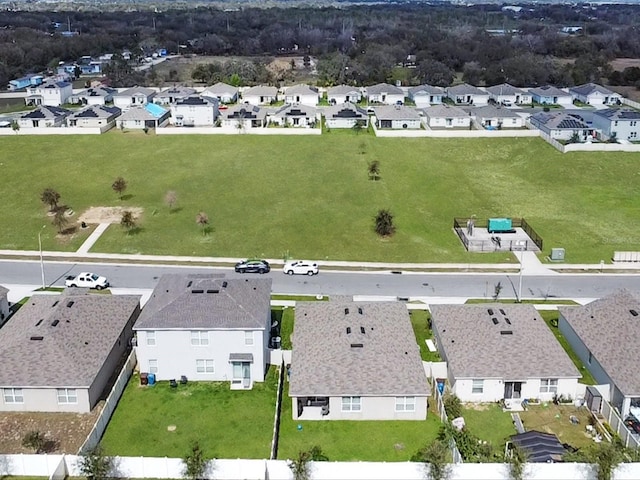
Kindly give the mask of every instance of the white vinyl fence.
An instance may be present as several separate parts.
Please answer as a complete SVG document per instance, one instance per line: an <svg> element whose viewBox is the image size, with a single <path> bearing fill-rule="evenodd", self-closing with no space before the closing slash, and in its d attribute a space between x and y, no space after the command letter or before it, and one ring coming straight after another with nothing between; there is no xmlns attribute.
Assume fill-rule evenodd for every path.
<svg viewBox="0 0 640 480"><path fill-rule="evenodd" d="M634 436L626 426L623 421L608 401L603 401L601 405L601 412L613 430L617 432L625 446L635 449L640 448L640 442L636 436Z"/></svg>

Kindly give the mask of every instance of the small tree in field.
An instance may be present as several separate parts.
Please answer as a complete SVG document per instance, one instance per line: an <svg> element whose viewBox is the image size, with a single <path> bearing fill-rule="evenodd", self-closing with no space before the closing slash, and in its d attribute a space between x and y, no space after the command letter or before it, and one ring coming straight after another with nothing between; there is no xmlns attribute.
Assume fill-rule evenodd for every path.
<svg viewBox="0 0 640 480"><path fill-rule="evenodd" d="M203 236L206 235L207 227L209 223L209 219L207 214L204 212L199 212L196 216L196 222L203 230Z"/></svg>
<svg viewBox="0 0 640 480"><path fill-rule="evenodd" d="M66 215L66 207L58 207L56 210L52 220L52 224L57 228L59 234L63 233L63 232L69 221Z"/></svg>
<svg viewBox="0 0 640 480"><path fill-rule="evenodd" d="M11 122L11 127L13 131L17 134L19 132L20 128L20 126L18 122L14 120L14 121Z"/></svg>
<svg viewBox="0 0 640 480"><path fill-rule="evenodd" d="M56 210L58 206L58 203L60 199L60 194L55 190L51 188L46 188L41 194L40 198L43 203L47 205L52 212Z"/></svg>
<svg viewBox="0 0 640 480"><path fill-rule="evenodd" d="M37 454L43 451L46 444L46 438L44 434L38 431L30 431L22 438L22 443L23 447L33 449L35 452Z"/></svg>
<svg viewBox="0 0 640 480"><path fill-rule="evenodd" d="M289 466L293 474L294 480L311 480L311 467L309 463L312 459L311 453L307 451L300 451L294 459L290 461Z"/></svg>
<svg viewBox="0 0 640 480"><path fill-rule="evenodd" d="M112 189L117 193L121 201L124 192L127 188L127 184L126 180L122 177L118 177L113 183L112 185Z"/></svg>
<svg viewBox="0 0 640 480"><path fill-rule="evenodd" d="M136 224L136 220L133 214L130 210L125 210L122 214L121 220L120 223L122 227L126 229L128 234L135 228Z"/></svg>
<svg viewBox="0 0 640 480"><path fill-rule="evenodd" d="M183 459L184 468L183 472L185 477L191 480L200 480L206 477L208 462L198 442L196 440L192 445L187 455Z"/></svg>
<svg viewBox="0 0 640 480"><path fill-rule="evenodd" d="M172 190L166 192L164 199L165 204L167 205L170 211L172 211L176 205L178 200L178 197L176 192Z"/></svg>
<svg viewBox="0 0 640 480"><path fill-rule="evenodd" d="M393 215L389 210L385 209L380 209L375 217L375 230L378 235L383 237L392 235L395 231L395 226L393 222Z"/></svg>
<svg viewBox="0 0 640 480"><path fill-rule="evenodd" d="M113 459L105 455L101 447L98 445L80 457L79 466L81 474L90 480L105 480L110 478L110 474L113 467Z"/></svg>
<svg viewBox="0 0 640 480"><path fill-rule="evenodd" d="M368 168L368 172L370 180L377 181L380 177L380 163L378 160L374 160L369 163Z"/></svg>

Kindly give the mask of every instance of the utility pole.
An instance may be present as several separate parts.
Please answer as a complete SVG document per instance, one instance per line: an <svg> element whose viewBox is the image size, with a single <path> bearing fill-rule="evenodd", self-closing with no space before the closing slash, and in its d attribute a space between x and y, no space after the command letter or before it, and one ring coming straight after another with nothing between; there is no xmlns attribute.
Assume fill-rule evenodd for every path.
<svg viewBox="0 0 640 480"><path fill-rule="evenodd" d="M43 255L41 238L41 234L44 229L47 225L43 225L41 229L39 230L38 235L39 252L40 260L41 273L42 289L44 290L46 287L44 268Z"/></svg>

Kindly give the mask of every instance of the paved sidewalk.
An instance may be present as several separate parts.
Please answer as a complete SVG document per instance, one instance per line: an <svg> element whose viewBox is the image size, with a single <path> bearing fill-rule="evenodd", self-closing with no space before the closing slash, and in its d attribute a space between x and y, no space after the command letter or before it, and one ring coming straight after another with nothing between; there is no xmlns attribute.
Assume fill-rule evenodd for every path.
<svg viewBox="0 0 640 480"><path fill-rule="evenodd" d="M85 241L79 248L75 254L87 254L100 237L106 230L111 224L109 223L100 223L95 229L89 236Z"/></svg>

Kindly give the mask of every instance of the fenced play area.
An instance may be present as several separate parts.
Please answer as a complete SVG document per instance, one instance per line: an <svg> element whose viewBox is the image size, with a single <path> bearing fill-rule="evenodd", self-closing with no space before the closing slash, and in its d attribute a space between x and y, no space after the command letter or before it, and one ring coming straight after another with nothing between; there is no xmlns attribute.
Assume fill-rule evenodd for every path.
<svg viewBox="0 0 640 480"><path fill-rule="evenodd" d="M543 240L527 222L524 218L500 218L478 219L474 217L468 218L454 218L453 226L454 230L467 250L471 252L529 251L540 252L543 248Z"/></svg>

